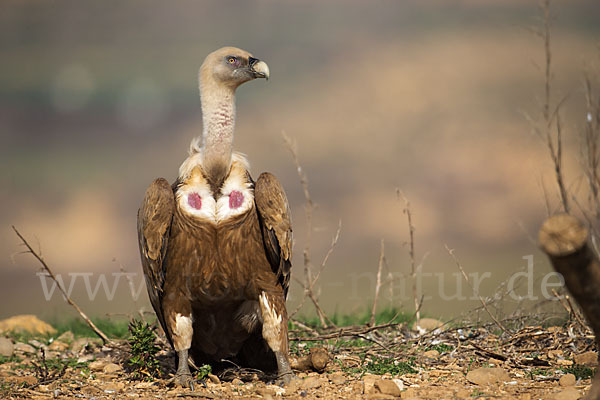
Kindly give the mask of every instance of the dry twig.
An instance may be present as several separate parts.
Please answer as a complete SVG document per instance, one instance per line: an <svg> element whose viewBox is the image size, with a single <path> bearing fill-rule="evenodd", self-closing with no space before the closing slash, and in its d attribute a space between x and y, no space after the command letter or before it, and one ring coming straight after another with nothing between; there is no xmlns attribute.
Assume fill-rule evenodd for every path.
<svg viewBox="0 0 600 400"><path fill-rule="evenodd" d="M375 291L374 300L371 312L370 322L369 326L375 326L375 321L376 311L379 294L381 286L381 276L382 268L385 262L385 246L384 241L382 238L380 248L380 253Z"/></svg>
<svg viewBox="0 0 600 400"><path fill-rule="evenodd" d="M419 325L420 317L420 310L417 289L417 268L415 257L415 253L414 234L415 228L412 222L412 216L410 207L410 203L401 191L397 187L396 192L398 199L402 199L405 205L403 211L407 216L407 221L409 229L409 254L411 262L411 268L412 290L413 298L415 309L416 321Z"/></svg>
<svg viewBox="0 0 600 400"><path fill-rule="evenodd" d="M44 269L54 281L68 303L75 308L75 309L88 325L102 340L105 344L113 342L99 329L81 309L70 297L57 279L55 275L50 268L41 255L33 249L26 239L20 233L15 226L11 226L22 242L28 249L27 253L30 253L40 262Z"/></svg>
<svg viewBox="0 0 600 400"><path fill-rule="evenodd" d="M307 227L306 228L306 242L303 254L304 264L304 282L295 279L303 288L303 298L297 308L290 315L291 318L302 308L307 298L311 300L314 306L321 324L325 328L335 325L327 316L320 305L317 297L314 292L314 287L322 272L333 249L337 243L341 229L341 220L337 231L333 239L329 250L324 258L318 271L313 279L313 268L310 251L312 232L313 228L312 223L313 212L315 207L310 194L308 183L308 179L299 161L296 143L284 131L282 134L283 138L292 156L303 190L305 198L305 211Z"/></svg>
<svg viewBox="0 0 600 400"><path fill-rule="evenodd" d="M449 248L448 245L444 245L446 249L453 259L456 265L460 271L463 277L475 295L477 296L486 312L494 322L502 331L506 333L510 333L510 331L492 314L488 308L487 304L484 300L475 289L472 285L468 277L458 259L454 253L454 250Z"/></svg>

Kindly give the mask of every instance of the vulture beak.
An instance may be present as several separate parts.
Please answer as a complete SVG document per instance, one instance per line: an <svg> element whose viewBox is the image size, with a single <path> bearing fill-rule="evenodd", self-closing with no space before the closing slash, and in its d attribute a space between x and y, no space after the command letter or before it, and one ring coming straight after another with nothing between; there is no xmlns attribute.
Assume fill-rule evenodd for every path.
<svg viewBox="0 0 600 400"><path fill-rule="evenodd" d="M249 59L249 68L255 79L256 78L264 78L268 81L270 74L268 65L264 61L251 57Z"/></svg>

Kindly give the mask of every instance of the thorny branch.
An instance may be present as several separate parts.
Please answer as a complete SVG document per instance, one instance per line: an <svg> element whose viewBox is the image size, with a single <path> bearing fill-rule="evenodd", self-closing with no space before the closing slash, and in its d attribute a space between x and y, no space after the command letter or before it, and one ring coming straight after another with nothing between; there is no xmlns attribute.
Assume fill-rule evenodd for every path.
<svg viewBox="0 0 600 400"><path fill-rule="evenodd" d="M57 280L55 275L41 255L41 254L35 251L28 242L17 229L14 225L12 228L25 246L26 246L28 250L27 252L32 254L41 264L50 277L54 281L68 303L75 308L75 309L84 320L90 327L102 340L105 344L113 342L99 329L81 309L70 297L62 286L61 282Z"/></svg>

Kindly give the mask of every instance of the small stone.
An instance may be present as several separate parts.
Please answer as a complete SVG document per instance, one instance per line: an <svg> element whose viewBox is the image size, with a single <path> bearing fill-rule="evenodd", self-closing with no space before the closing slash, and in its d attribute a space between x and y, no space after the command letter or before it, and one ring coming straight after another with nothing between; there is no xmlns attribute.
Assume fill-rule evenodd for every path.
<svg viewBox="0 0 600 400"><path fill-rule="evenodd" d="M90 339L88 338L81 338L74 340L71 344L71 350L76 353L79 353L87 347L90 343Z"/></svg>
<svg viewBox="0 0 600 400"><path fill-rule="evenodd" d="M320 347L310 348L310 356L312 365L314 369L318 372L323 372L327 365L330 357L328 351L324 348Z"/></svg>
<svg viewBox="0 0 600 400"><path fill-rule="evenodd" d="M207 376L208 380L213 383L216 384L220 384L220 380L216 375L212 374L209 373Z"/></svg>
<svg viewBox="0 0 600 400"><path fill-rule="evenodd" d="M56 334L56 329L47 323L41 320L34 315L17 315L0 321L0 332L11 332L26 333L44 335L48 334L52 335Z"/></svg>
<svg viewBox="0 0 600 400"><path fill-rule="evenodd" d="M58 340L54 340L48 347L49 350L53 351L57 351L61 352L67 350L69 347L69 345L63 342Z"/></svg>
<svg viewBox="0 0 600 400"><path fill-rule="evenodd" d="M368 374L366 374L363 378L363 394L367 394L378 393L374 385L376 381L380 379L379 377L374 375Z"/></svg>
<svg viewBox="0 0 600 400"><path fill-rule="evenodd" d="M569 373L564 375L559 379L559 382L560 386L566 387L570 386L574 386L576 382L576 377L572 374Z"/></svg>
<svg viewBox="0 0 600 400"><path fill-rule="evenodd" d="M413 330L420 330L428 332L440 328L444 325L444 323L438 320L430 318L423 318L421 319L420 319L419 323L415 322L412 327Z"/></svg>
<svg viewBox="0 0 600 400"><path fill-rule="evenodd" d="M103 372L108 374L112 374L123 370L123 369L120 365L113 363L109 363L105 365L103 369Z"/></svg>
<svg viewBox="0 0 600 400"><path fill-rule="evenodd" d="M38 383L38 381L36 377L29 375L25 375L27 376L10 376L6 378L6 382L9 383L18 385L25 384L30 385L34 385Z"/></svg>
<svg viewBox="0 0 600 400"><path fill-rule="evenodd" d="M90 362L89 367L90 371L96 372L103 371L104 367L106 366L106 362L101 360L97 360L97 361Z"/></svg>
<svg viewBox="0 0 600 400"><path fill-rule="evenodd" d="M19 342L14 345L14 350L19 352L26 353L35 353L36 351L36 349L32 346L31 345L20 342Z"/></svg>
<svg viewBox="0 0 600 400"><path fill-rule="evenodd" d="M300 388L302 381L303 380L296 378L294 378L290 380L290 382L286 385L285 390L286 388L286 393L291 394L297 392Z"/></svg>
<svg viewBox="0 0 600 400"><path fill-rule="evenodd" d="M423 353L423 355L424 357L432 359L436 359L439 358L440 355L438 351L436 350L430 350Z"/></svg>
<svg viewBox="0 0 600 400"><path fill-rule="evenodd" d="M135 388L140 389L146 389L150 388L156 384L156 382L140 382L135 385Z"/></svg>
<svg viewBox="0 0 600 400"><path fill-rule="evenodd" d="M581 396L578 390L573 387L569 387L559 392L555 393L552 399L557 400L576 400L580 398Z"/></svg>
<svg viewBox="0 0 600 400"><path fill-rule="evenodd" d="M55 339L66 343L71 343L75 340L74 335L71 331L66 331L63 333Z"/></svg>
<svg viewBox="0 0 600 400"><path fill-rule="evenodd" d="M305 390L314 389L315 389L321 386L321 382L318 376L309 376L303 380L301 384L301 388Z"/></svg>
<svg viewBox="0 0 600 400"><path fill-rule="evenodd" d="M401 391L404 390L404 382L400 379L392 379L392 380L398 387Z"/></svg>
<svg viewBox="0 0 600 400"><path fill-rule="evenodd" d="M505 382L511 380L508 374L503 368L478 368L478 369L471 371L467 374L466 379L470 382L478 385L482 385L499 382Z"/></svg>
<svg viewBox="0 0 600 400"><path fill-rule="evenodd" d="M564 366L571 366L573 365L573 361L569 360L561 359L557 359L559 360L556 360L557 365Z"/></svg>
<svg viewBox="0 0 600 400"><path fill-rule="evenodd" d="M125 383L121 382L112 382L102 385L102 389L103 389L105 393L117 393L122 391L125 387Z"/></svg>
<svg viewBox="0 0 600 400"><path fill-rule="evenodd" d="M35 347L35 348L47 350L47 346L43 343L37 340L33 339L29 341L29 344Z"/></svg>
<svg viewBox="0 0 600 400"><path fill-rule="evenodd" d="M13 343L10 339L4 337L0 337L0 355L6 357L11 357L14 353L15 347Z"/></svg>
<svg viewBox="0 0 600 400"><path fill-rule="evenodd" d="M375 382L375 386L381 393L391 395L396 397L401 395L401 390L395 382L390 380L379 380Z"/></svg>
<svg viewBox="0 0 600 400"><path fill-rule="evenodd" d="M243 381L242 381L238 378L234 378L231 382L232 385L236 386L243 385Z"/></svg>
<svg viewBox="0 0 600 400"><path fill-rule="evenodd" d="M345 384L347 380L343 373L340 372L336 372L336 373L329 375L329 379L333 384L337 385L341 385Z"/></svg>
<svg viewBox="0 0 600 400"><path fill-rule="evenodd" d="M587 366L596 366L598 363L598 353L593 351L590 351L580 354L574 356L574 360L576 364Z"/></svg>
<svg viewBox="0 0 600 400"><path fill-rule="evenodd" d="M265 388L261 388L257 389L256 393L260 395L262 397L266 399L271 399L275 397L276 395L276 391L269 387L263 387Z"/></svg>

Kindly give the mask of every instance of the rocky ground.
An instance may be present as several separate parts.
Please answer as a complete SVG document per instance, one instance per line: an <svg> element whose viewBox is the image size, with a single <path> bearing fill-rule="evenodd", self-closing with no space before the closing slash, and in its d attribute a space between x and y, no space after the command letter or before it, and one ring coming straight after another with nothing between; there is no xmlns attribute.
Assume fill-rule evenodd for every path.
<svg viewBox="0 0 600 400"><path fill-rule="evenodd" d="M292 331L291 351L294 357L297 379L284 388L274 385L254 371L232 369L218 376L211 374L192 391L172 385L172 357L166 349L161 351L160 358L165 377L151 381L135 381L127 371L128 345L123 340L104 345L97 338L77 338L70 332L52 336L51 329L37 339L13 334L0 338L0 399L139 399L188 398L225 399L240 398L271 399L284 398L363 399L390 399L394 398L439 399L501 398L512 399L578 399L589 389L590 379L598 360L593 338L587 329L575 325L560 327L525 326L508 334L490 327L440 329L419 333L398 324L370 330L364 326L330 330L326 332L309 329Z"/></svg>

